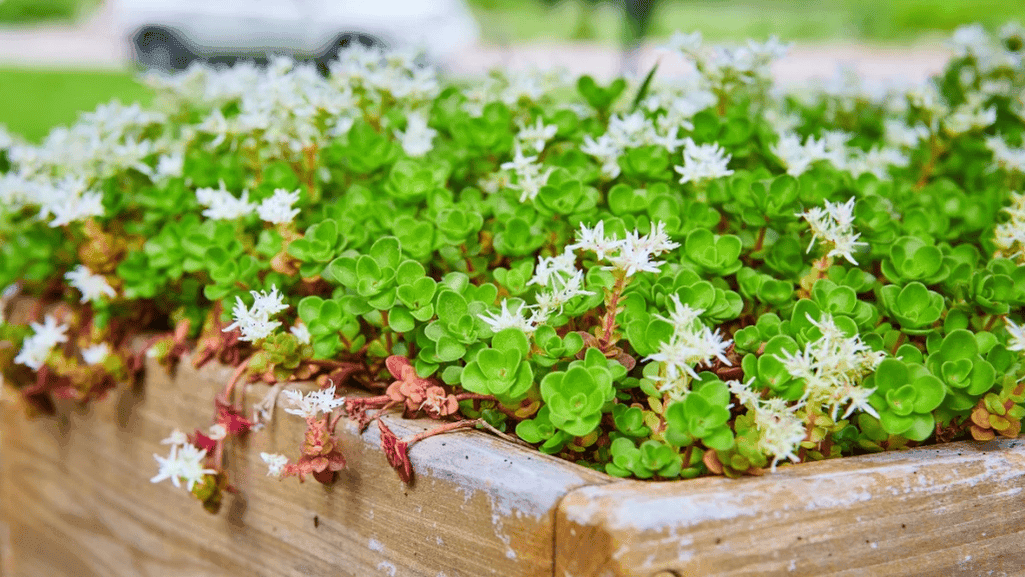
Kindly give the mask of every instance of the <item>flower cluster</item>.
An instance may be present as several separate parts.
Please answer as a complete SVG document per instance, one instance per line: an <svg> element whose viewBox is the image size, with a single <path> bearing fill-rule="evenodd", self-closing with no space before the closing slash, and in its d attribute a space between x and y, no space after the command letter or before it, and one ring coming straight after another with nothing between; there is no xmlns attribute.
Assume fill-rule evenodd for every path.
<svg viewBox="0 0 1025 577"><path fill-rule="evenodd" d="M723 339L718 330L712 330L701 322L699 316L706 311L693 309L687 304L682 303L677 295L671 295L670 299L674 307L669 317L656 316L671 324L673 328L672 337L667 341L662 342L657 353L648 356L644 360L660 363L659 375L654 379L659 382L658 389L673 398L679 399L688 395L690 381L699 377L694 367L706 366L716 359L728 366L732 364L725 355L731 343L730 339Z"/></svg>
<svg viewBox="0 0 1025 577"><path fill-rule="evenodd" d="M790 46L773 36L763 43L748 40L746 44L734 47L717 46L709 47L704 45L701 33L697 31L689 34L675 33L669 44L669 48L678 51L690 60L705 79L720 91L724 92L739 86L760 81L765 82L769 80L771 72L770 67L773 62L785 56Z"/></svg>
<svg viewBox="0 0 1025 577"><path fill-rule="evenodd" d="M604 221L600 221L593 227L588 227L582 223L576 243L567 246L568 249L594 252L598 260L607 262L610 266L604 267L618 275L629 277L638 272L659 272L662 263L652 258L678 248L680 244L671 240L666 231L664 222L653 223L651 233L642 236L637 230L626 233L625 238L619 240L614 233L610 238L605 236Z"/></svg>
<svg viewBox="0 0 1025 577"><path fill-rule="evenodd" d="M764 454L772 457L773 471L780 460L787 459L799 463L800 458L797 454L801 444L807 438L807 426L798 413L804 408L802 403L788 403L781 398L756 399L748 408L754 416L754 423L759 432L758 441L758 449ZM740 397L744 392L736 391Z"/></svg>
<svg viewBox="0 0 1025 577"><path fill-rule="evenodd" d="M53 316L47 315L43 324L33 322L30 326L34 330L34 334L24 339L21 351L15 358L14 362L30 367L34 370L38 370L43 366L54 347L68 340L67 332L69 327L64 324L59 324Z"/></svg>
<svg viewBox="0 0 1025 577"><path fill-rule="evenodd" d="M690 105L691 101L685 98L669 99L670 114L654 120L639 111L628 114L619 114L611 117L606 132L596 138L585 136L580 150L600 161L603 175L609 178L616 178L622 172L618 161L628 149L651 145L660 146L670 153L676 152L685 141L678 137L680 127L693 127L688 119L700 108Z"/></svg>
<svg viewBox="0 0 1025 577"><path fill-rule="evenodd" d="M82 295L80 302L97 301L103 297L112 298L116 296L116 292L102 275L93 274L85 265L79 265L74 269L65 274L65 278L71 286L78 290Z"/></svg>
<svg viewBox="0 0 1025 577"><path fill-rule="evenodd" d="M683 165L674 167L677 173L681 175L679 182L683 184L689 182L699 183L709 179L719 178L733 174L733 170L728 170L727 165L732 157L716 144L696 145L692 139L688 138L684 141Z"/></svg>
<svg viewBox="0 0 1025 577"><path fill-rule="evenodd" d="M251 291L250 293L254 300L252 307L247 307L240 297L236 297L236 303L232 311L234 322L223 329L224 332L239 330L241 340L254 342L269 337L282 323L278 321L271 321L271 317L287 309L288 305L284 304L284 297L273 285L270 292L262 291Z"/></svg>
<svg viewBox="0 0 1025 577"><path fill-rule="evenodd" d="M282 391L294 407L284 409L287 413L299 416L305 419L316 418L320 413L328 414L345 403L345 397L335 398L335 387L310 392L305 395L300 391L293 389Z"/></svg>
<svg viewBox="0 0 1025 577"><path fill-rule="evenodd" d="M842 257L852 264L858 264L852 254L861 246L867 246L867 243L857 241L861 235L853 231L855 199L853 197L843 204L826 201L824 207L814 207L799 215L807 221L810 226L813 236L807 250L809 253L814 245L816 239L821 238L829 250L826 255L830 258L838 256Z"/></svg>
<svg viewBox="0 0 1025 577"><path fill-rule="evenodd" d="M998 135L985 138L986 146L993 154L993 159L999 168L1003 169L1009 172L1014 172L1025 174L1025 147L1012 148L1002 136Z"/></svg>
<svg viewBox="0 0 1025 577"><path fill-rule="evenodd" d="M379 426L385 451L404 480L413 476L407 448L433 433L398 439L380 417L391 412L432 416L441 432L479 426L621 477L660 478L752 474L785 461L812 460L954 438L1014 437L1025 410L1014 391L1025 374L1025 214L1023 134L1025 81L1021 28L1010 27L993 37L980 28L959 29L951 43L956 54L942 75L916 85L860 79L850 69L808 86L773 86L770 69L787 48L776 39L723 48L707 46L698 34L675 36L672 45L694 68L672 80L659 73L607 81L550 72L496 72L471 83L445 79L413 53L354 47L318 67L285 59L221 69L197 64L178 75L149 74L161 112L117 104L104 105L35 145L0 134L0 284L42 301L29 310L36 325L0 325L0 371L39 411L58 398L92 399L141 370L149 357L172 369L196 342L192 362L233 366L209 427L173 436L157 477L187 486L212 511L229 485L223 452L234 437L255 429L240 408L254 382L271 384L255 413L268 420L280 392L308 427L297 455L263 454L269 475L332 482L346 462L334 428L342 418ZM157 330L144 357L128 345ZM300 394L296 382L315 382L321 390ZM367 388L370 395L342 393L349 386Z"/></svg>
<svg viewBox="0 0 1025 577"><path fill-rule="evenodd" d="M576 257L573 251L568 247L561 255L553 257L539 257L534 273L527 285L538 285L538 291L535 296L535 305L515 304L516 309L510 310L508 300L503 300L498 313L487 313L479 316L496 333L507 328L514 328L531 335L539 325L546 324L550 318L559 314L564 306L576 297L593 295L594 293L584 289L584 273L576 268Z"/></svg>
<svg viewBox="0 0 1025 577"><path fill-rule="evenodd" d="M179 431L175 431L164 443L172 446L169 454L166 458L156 454L153 455L159 466L159 472L151 479L151 483L158 483L165 480L170 480L175 487L180 487L184 481L187 491L192 492L197 483L204 483L206 475L214 475L218 471L204 467L207 451L199 448L189 442L186 436Z"/></svg>
<svg viewBox="0 0 1025 577"><path fill-rule="evenodd" d="M518 141L515 146L515 153L512 160L501 165L502 170L511 171L516 177L516 182L509 184L509 187L520 192L519 202L523 203L536 198L540 191L541 187L545 186L553 170L550 168L546 169L538 161L538 156L524 156L521 145Z"/></svg>
<svg viewBox="0 0 1025 577"><path fill-rule="evenodd" d="M1025 193L1011 193L1011 205L1003 208L1010 218L1005 222L999 224L995 227L993 241L1000 255L1015 260L1020 263L1025 263Z"/></svg>
<svg viewBox="0 0 1025 577"><path fill-rule="evenodd" d="M867 401L874 390L860 386L864 377L872 373L886 355L882 352L873 350L861 340L860 335L848 336L839 329L830 315L824 313L819 320L808 318L821 334L819 338L808 343L803 350L790 354L785 350L779 358L792 377L803 380L804 392L802 398L807 408L827 412L834 421L840 408L847 407L841 418L846 418L856 410L863 411L879 418L878 414Z"/></svg>
<svg viewBox="0 0 1025 577"><path fill-rule="evenodd" d="M399 138L404 152L411 157L421 157L431 151L433 147L432 141L437 134L436 130L429 128L426 117L421 112L412 112L407 117L407 125L405 131L395 130L395 136Z"/></svg>

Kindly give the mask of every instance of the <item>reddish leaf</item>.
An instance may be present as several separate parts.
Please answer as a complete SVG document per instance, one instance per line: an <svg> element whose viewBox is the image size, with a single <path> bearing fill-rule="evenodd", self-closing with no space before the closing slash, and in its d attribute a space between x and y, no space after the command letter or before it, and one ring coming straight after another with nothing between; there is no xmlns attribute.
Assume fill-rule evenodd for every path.
<svg viewBox="0 0 1025 577"><path fill-rule="evenodd" d="M407 443L401 440L379 419L377 422L381 435L382 448L384 451L390 465L396 470L403 482L409 484L412 479L412 466L408 456L408 447Z"/></svg>

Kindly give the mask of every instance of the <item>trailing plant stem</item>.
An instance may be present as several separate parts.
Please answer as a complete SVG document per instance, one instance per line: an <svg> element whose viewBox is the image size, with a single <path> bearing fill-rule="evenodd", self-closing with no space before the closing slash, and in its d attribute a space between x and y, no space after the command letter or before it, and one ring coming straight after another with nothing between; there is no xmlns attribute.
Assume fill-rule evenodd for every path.
<svg viewBox="0 0 1025 577"><path fill-rule="evenodd" d="M599 340L600 349L606 353L615 343L613 340L613 335L617 327L616 322L616 318L619 311L619 305L622 294L627 284L627 278L624 274L617 278L615 285L611 291L606 304L606 312L602 321L601 336Z"/></svg>

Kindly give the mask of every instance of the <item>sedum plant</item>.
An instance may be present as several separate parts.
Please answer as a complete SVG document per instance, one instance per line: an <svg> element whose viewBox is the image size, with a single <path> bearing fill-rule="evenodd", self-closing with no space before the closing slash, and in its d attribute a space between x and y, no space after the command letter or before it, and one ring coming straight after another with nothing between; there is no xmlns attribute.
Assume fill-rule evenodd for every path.
<svg viewBox="0 0 1025 577"><path fill-rule="evenodd" d="M53 132L39 147L0 137L0 311L0 372L37 413L52 411L57 397L91 403L139 376L149 356L170 370L181 360L233 366L208 427L169 435L154 479L183 487L214 512L232 483L223 451L242 436L257 434L279 400L308 427L292 455L263 454L270 475L331 483L346 461L335 431L340 418L379 428L386 457L405 481L414 475L407 449L431 435L477 427L615 476L660 479L760 474L779 465L965 438L1015 437L1022 427L1025 340L1025 69L1021 27L1008 26L997 38L973 28L955 36L954 55L943 74L902 91L843 76L815 90L774 89L768 65L787 50L777 39L726 49L707 47L698 34L675 36L670 47L695 67L685 79L621 78L607 84L548 73L495 73L471 82L444 78L411 56L353 47L326 72L281 59L222 70L197 65L177 76L147 75L160 96L152 109L110 103ZM399 439L379 417L390 412L436 419L437 428ZM257 380L273 384L266 398L252 399L246 389ZM290 384L300 380L318 385L305 395ZM363 389L367 394L341 398L341 386Z"/></svg>

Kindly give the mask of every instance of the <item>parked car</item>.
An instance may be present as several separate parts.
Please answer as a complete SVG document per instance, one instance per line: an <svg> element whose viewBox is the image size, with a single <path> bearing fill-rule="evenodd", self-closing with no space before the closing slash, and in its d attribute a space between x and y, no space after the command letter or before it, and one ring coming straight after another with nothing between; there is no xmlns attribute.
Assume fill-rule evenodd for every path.
<svg viewBox="0 0 1025 577"><path fill-rule="evenodd" d="M354 42L369 46L422 49L428 60L442 64L447 56L475 42L480 34L477 25L464 0L115 0L115 14L138 62L145 66L167 70L182 69L195 60L223 62L240 58L264 59L271 54L284 54L324 64L336 56L339 50Z"/></svg>

